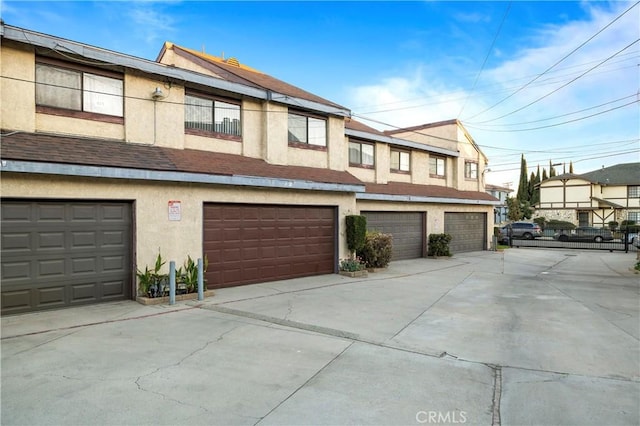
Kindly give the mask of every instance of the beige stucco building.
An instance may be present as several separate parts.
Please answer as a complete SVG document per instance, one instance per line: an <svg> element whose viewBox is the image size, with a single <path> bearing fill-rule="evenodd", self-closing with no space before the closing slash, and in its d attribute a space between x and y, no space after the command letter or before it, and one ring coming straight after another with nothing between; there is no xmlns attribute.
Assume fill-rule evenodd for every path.
<svg viewBox="0 0 640 426"><path fill-rule="evenodd" d="M536 210L538 216L542 216L549 220L554 219L568 221L580 226L608 227L609 222L614 221L620 223L626 220L632 220L640 224L640 163L627 163L609 167L583 174L563 174L543 181L540 185L540 201Z"/></svg>
<svg viewBox="0 0 640 426"><path fill-rule="evenodd" d="M207 284L212 288L337 272L339 259L347 256L344 226L346 215L364 213L375 227L393 232L397 243L395 259L425 257L428 233L454 233L453 252L487 249L495 199L485 194L482 174L487 160L460 123L452 121L390 135L351 120L349 109L245 66L233 58L225 60L166 43L154 62L3 24L0 50L2 154L2 311L9 313L131 298L137 295L135 271L153 263L158 254L179 264L188 256L208 259ZM356 144L373 148L373 162L356 160Z"/></svg>

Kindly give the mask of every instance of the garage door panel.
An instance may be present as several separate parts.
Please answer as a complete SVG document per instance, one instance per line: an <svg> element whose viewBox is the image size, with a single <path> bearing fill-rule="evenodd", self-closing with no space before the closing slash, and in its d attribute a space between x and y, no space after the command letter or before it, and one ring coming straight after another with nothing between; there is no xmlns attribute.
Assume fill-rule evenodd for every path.
<svg viewBox="0 0 640 426"><path fill-rule="evenodd" d="M121 299L129 298L131 291L131 207L130 203L102 202L2 201L2 304L3 314L22 312L60 306L100 302L105 294ZM105 291L105 284L118 289ZM82 294L77 293L82 288Z"/></svg>
<svg viewBox="0 0 640 426"><path fill-rule="evenodd" d="M334 272L335 262L335 208L331 207L209 204L205 205L204 242L205 251L209 259L209 270L218 270L223 272L207 274L208 287L212 288L261 282L316 274ZM236 226L233 232L227 232L229 226ZM325 256L318 256L319 250L325 250ZM219 254L218 258L212 263L212 255ZM231 250L240 249L240 256L236 258L237 253ZM229 219L229 212L235 212ZM240 264L232 265L237 260Z"/></svg>
<svg viewBox="0 0 640 426"><path fill-rule="evenodd" d="M480 251L485 249L486 241L486 213L476 212L445 212L445 233L449 234L453 237L450 246L451 253L459 253L473 251Z"/></svg>
<svg viewBox="0 0 640 426"><path fill-rule="evenodd" d="M393 260L410 259L423 257L425 237L424 220L424 213L420 212L369 212L365 211L360 214L365 216L367 220L367 228L370 232L375 230L393 235Z"/></svg>

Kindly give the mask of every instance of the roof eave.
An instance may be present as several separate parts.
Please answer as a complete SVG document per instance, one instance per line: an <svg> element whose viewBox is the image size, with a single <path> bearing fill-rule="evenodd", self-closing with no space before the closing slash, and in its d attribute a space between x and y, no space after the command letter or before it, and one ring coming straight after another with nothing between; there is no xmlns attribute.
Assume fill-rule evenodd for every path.
<svg viewBox="0 0 640 426"><path fill-rule="evenodd" d="M358 193L365 191L365 186L358 184L332 183L273 177L234 175L222 175L174 171L164 171L114 167L108 166L96 166L72 164L51 163L15 160L2 160L1 172L8 172L72 176L96 178L129 179L140 180L163 181L211 184L305 190Z"/></svg>
<svg viewBox="0 0 640 426"><path fill-rule="evenodd" d="M385 135L381 135L367 132L350 129L345 128L345 134L352 137L384 143L422 151L435 153L453 157L459 157L459 152L445 149L402 139L397 138Z"/></svg>
<svg viewBox="0 0 640 426"><path fill-rule="evenodd" d="M447 204L483 205L489 205L494 206L503 204L497 200L496 201L476 199L467 199L447 197L433 197L409 195L370 193L364 192L366 193L356 193L356 200L363 200L380 201L403 202L428 203Z"/></svg>
<svg viewBox="0 0 640 426"><path fill-rule="evenodd" d="M162 77L195 83L263 100L269 99L268 91L235 83L186 70L169 66L152 61L60 38L16 27L0 24L2 38L30 45L47 48L54 51L61 50L66 53L78 55L90 59L137 70Z"/></svg>

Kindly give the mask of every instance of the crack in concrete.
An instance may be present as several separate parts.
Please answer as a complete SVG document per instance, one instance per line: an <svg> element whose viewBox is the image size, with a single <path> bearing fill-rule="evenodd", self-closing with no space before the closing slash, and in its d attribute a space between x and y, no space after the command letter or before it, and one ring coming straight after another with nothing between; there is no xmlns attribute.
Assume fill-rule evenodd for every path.
<svg viewBox="0 0 640 426"><path fill-rule="evenodd" d="M453 286L448 290L444 293L436 300L412 320L404 326L388 340L392 340L398 336L402 332L410 326L422 316L429 310L439 302L452 291L465 282L469 277L473 275L473 271L464 278L458 283Z"/></svg>
<svg viewBox="0 0 640 426"><path fill-rule="evenodd" d="M323 372L330 365L346 352L352 345L353 347L354 342L351 342L348 346L344 348L341 352L337 354L328 362L314 374L310 377L302 384L298 387L279 403L270 410L256 422L253 426L256 426L272 413L276 410L283 404L291 398L298 392Z"/></svg>
<svg viewBox="0 0 640 426"><path fill-rule="evenodd" d="M222 333L217 337L204 343L201 347L195 349L181 358L181 359L174 363L158 367L146 374L138 376L134 382L139 390L143 392L148 392L160 396L164 399L175 402L181 405L193 407L200 409L209 414L215 414L215 413L202 406L185 402L171 397L163 393L150 389L145 388L140 382L143 378L147 378L152 376L163 370L179 366L189 358L195 355L195 354L204 350L210 345L222 341L226 336L242 326L241 324Z"/></svg>

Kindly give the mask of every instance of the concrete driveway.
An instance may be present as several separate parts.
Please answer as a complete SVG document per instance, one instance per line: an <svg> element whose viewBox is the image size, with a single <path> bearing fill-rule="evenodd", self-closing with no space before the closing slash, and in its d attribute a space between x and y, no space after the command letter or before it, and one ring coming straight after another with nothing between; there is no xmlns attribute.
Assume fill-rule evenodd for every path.
<svg viewBox="0 0 640 426"><path fill-rule="evenodd" d="M331 275L218 290L216 296L202 303L181 302L173 306L143 306L131 301L2 318L1 417L2 425L71 424L263 425L333 424L495 424L640 425L640 278L628 270L635 262L635 254L588 251L513 248L502 253L478 252L447 258L394 262L388 270L357 279Z"/></svg>

